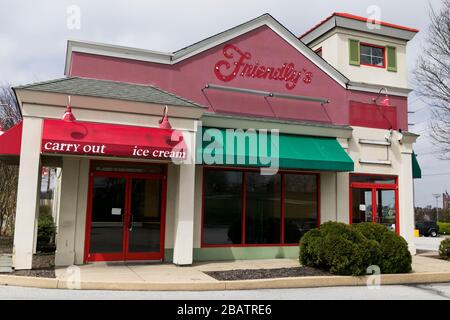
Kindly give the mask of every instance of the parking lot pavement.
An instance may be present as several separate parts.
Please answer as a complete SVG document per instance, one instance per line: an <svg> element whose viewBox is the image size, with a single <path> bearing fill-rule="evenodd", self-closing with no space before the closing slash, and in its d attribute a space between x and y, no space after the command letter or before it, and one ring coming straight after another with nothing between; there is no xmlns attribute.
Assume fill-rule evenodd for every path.
<svg viewBox="0 0 450 320"><path fill-rule="evenodd" d="M442 236L436 237L424 237L423 236L415 238L415 245L417 250L436 251L438 251L439 247L441 241L445 239L446 238Z"/></svg>

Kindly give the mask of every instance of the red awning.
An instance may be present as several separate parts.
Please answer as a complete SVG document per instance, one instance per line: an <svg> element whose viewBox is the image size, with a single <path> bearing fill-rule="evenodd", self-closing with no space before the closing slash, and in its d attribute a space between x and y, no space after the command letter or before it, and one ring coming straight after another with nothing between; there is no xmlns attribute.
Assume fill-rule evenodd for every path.
<svg viewBox="0 0 450 320"><path fill-rule="evenodd" d="M187 150L181 132L176 130L170 129L154 128L120 125L74 121L75 122L68 122L61 120L55 120L45 119L43 127L41 151L46 154L63 154L86 155L150 159L159 159L163 160L174 159L185 159Z"/></svg>
<svg viewBox="0 0 450 320"><path fill-rule="evenodd" d="M20 155L22 135L22 121L21 121L2 134L0 136L0 156L18 156Z"/></svg>

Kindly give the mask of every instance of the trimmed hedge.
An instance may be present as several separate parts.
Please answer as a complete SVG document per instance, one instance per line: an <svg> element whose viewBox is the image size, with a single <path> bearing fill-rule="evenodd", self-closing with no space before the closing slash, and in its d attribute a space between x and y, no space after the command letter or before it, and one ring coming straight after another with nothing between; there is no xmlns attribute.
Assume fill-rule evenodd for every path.
<svg viewBox="0 0 450 320"><path fill-rule="evenodd" d="M450 258L450 238L449 238L442 240L439 247L439 255L442 259L449 260Z"/></svg>
<svg viewBox="0 0 450 320"><path fill-rule="evenodd" d="M367 267L374 265L379 266L382 273L405 273L411 271L411 257L407 243L404 239L388 229L384 226L372 223L363 223L352 225L335 222L328 222L321 225L320 230L314 229L306 233L300 240L300 263L305 266L315 267L335 274L344 275L362 275L367 274Z"/></svg>
<svg viewBox="0 0 450 320"><path fill-rule="evenodd" d="M38 218L38 224L37 247L37 251L42 252L55 252L55 244L56 226L51 215L47 214L41 214Z"/></svg>
<svg viewBox="0 0 450 320"><path fill-rule="evenodd" d="M448 222L437 222L437 223L439 227L439 233L441 234L450 235L450 223Z"/></svg>

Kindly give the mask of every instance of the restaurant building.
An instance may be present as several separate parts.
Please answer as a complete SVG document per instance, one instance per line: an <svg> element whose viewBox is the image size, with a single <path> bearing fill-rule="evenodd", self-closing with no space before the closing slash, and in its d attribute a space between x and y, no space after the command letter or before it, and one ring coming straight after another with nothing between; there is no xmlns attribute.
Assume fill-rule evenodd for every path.
<svg viewBox="0 0 450 320"><path fill-rule="evenodd" d="M56 266L102 261L153 260L188 265L196 261L213 260L298 257L298 240L307 231L327 221L354 223L369 221L382 224L404 237L414 254L413 178L420 178L420 171L412 149L418 135L408 132L406 44L419 30L382 22L372 23L361 17L336 12L301 36L294 35L268 13L172 53L159 52L90 42L68 41L64 78L14 87L24 120L0 136L0 157L20 163L13 261L15 269L30 269L36 245L41 167L60 167L57 220Z"/></svg>

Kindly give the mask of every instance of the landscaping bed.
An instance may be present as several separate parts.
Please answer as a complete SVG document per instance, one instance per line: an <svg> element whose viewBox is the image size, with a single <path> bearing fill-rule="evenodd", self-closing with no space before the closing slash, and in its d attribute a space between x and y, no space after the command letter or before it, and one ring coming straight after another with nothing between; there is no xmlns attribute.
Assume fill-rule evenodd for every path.
<svg viewBox="0 0 450 320"><path fill-rule="evenodd" d="M39 253L34 255L33 254L32 270L18 270L13 272L12 274L18 276L44 277L47 278L56 278L54 266L55 255L52 253Z"/></svg>
<svg viewBox="0 0 450 320"><path fill-rule="evenodd" d="M257 279L283 278L292 277L319 276L327 276L331 274L314 268L301 266L299 267L284 268L262 269L239 269L223 271L217 271L203 272L217 280L222 281L248 280Z"/></svg>

